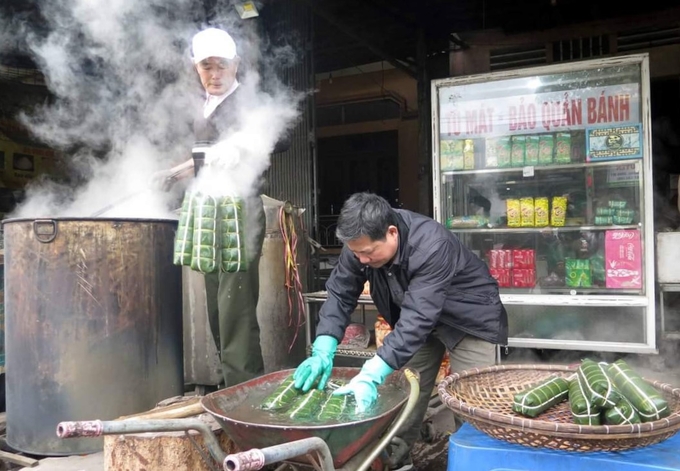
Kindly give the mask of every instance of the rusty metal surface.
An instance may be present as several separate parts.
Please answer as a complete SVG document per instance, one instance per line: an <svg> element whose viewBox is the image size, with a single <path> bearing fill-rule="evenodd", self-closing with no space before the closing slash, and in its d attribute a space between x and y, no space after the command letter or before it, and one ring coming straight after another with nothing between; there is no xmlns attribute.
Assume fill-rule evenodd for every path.
<svg viewBox="0 0 680 471"><path fill-rule="evenodd" d="M77 439L65 441L57 438L55 431L59 421L96 418L109 419L150 409L161 399L183 393L181 270L171 263L176 220L56 218L47 220L11 219L3 221L5 249L5 289L7 372L7 441L15 449L38 455L63 455L93 452L102 449L102 439Z"/></svg>
<svg viewBox="0 0 680 471"><path fill-rule="evenodd" d="M264 448L310 437L319 437L326 442L333 457L334 467L340 467L367 446L375 442L389 426L408 399L409 384L401 372L388 376L387 383L397 382L401 387L403 395L394 407L379 415L355 421L335 424L311 426L307 424L301 425L285 425L254 423L230 418L230 412L237 408L253 390L279 383L295 371L291 369L267 374L244 383L214 392L204 397L201 402L205 410L213 415L223 429L240 449L245 450L252 448ZM333 369L332 377L338 379L349 379L359 373L360 368L338 367Z"/></svg>

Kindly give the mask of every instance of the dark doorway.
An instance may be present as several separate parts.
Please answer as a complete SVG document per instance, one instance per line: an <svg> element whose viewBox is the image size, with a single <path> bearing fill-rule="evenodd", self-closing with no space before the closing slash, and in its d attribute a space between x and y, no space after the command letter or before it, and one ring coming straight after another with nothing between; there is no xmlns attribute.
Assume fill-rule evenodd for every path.
<svg viewBox="0 0 680 471"><path fill-rule="evenodd" d="M654 191L654 215L656 230L675 229L680 225L680 214L677 209L677 191L675 187L680 169L680 78L675 77L652 80L650 86L650 94L652 125L652 156Z"/></svg>
<svg viewBox="0 0 680 471"><path fill-rule="evenodd" d="M337 216L344 201L353 193L363 191L370 191L386 198L394 207L398 206L399 177L398 166L398 131L387 131L323 138L318 140L318 150L319 228L319 242L327 246L338 245L334 237L334 228Z"/></svg>

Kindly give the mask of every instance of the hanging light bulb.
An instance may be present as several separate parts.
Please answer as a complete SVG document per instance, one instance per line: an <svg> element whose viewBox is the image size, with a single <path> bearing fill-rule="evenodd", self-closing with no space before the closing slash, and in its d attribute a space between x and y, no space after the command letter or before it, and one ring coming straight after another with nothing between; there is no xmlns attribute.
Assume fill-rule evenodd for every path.
<svg viewBox="0 0 680 471"><path fill-rule="evenodd" d="M253 1L244 1L240 2L235 2L234 6L242 20L244 19L253 18L259 16L259 13Z"/></svg>

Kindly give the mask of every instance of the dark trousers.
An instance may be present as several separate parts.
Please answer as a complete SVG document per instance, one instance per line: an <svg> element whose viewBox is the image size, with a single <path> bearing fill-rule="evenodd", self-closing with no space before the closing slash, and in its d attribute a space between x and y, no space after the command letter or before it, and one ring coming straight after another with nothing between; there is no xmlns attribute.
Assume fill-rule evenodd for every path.
<svg viewBox="0 0 680 471"><path fill-rule="evenodd" d="M405 366L420 373L420 394L417 402L411 413L397 433L399 437L405 441L409 450L420 436L421 425L426 413L435 386L435 382L446 348L443 343L432 334L426 343ZM466 335L449 354L451 372L456 372L476 367L493 366L496 362L496 345L475 337Z"/></svg>
<svg viewBox="0 0 680 471"><path fill-rule="evenodd" d="M257 318L257 308L259 293L259 264L265 232L265 216L260 198L248 200L246 208L246 249L248 256L247 271L231 273L213 273L205 275L206 297L209 324L220 356L225 388L247 381L264 373L264 365L260 341L260 329Z"/></svg>

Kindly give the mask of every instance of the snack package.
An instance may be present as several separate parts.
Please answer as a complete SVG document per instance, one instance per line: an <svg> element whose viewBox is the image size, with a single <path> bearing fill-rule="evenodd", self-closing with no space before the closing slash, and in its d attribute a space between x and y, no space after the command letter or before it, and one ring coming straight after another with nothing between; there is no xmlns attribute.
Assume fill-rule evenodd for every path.
<svg viewBox="0 0 680 471"><path fill-rule="evenodd" d="M464 169L470 170L475 168L474 143L473 139L465 139L463 148L464 164Z"/></svg>
<svg viewBox="0 0 680 471"><path fill-rule="evenodd" d="M520 199L506 199L507 223L508 227L521 227L520 206Z"/></svg>
<svg viewBox="0 0 680 471"><path fill-rule="evenodd" d="M552 198L551 219L551 226L558 227L562 227L565 225L566 215L567 202L567 198L562 196L556 196Z"/></svg>
<svg viewBox="0 0 680 471"><path fill-rule="evenodd" d="M549 408L568 398L569 386L568 381L561 377L553 376L549 378L521 393L514 395L513 399L512 410L522 415L534 418Z"/></svg>
<svg viewBox="0 0 680 471"><path fill-rule="evenodd" d="M569 287L592 287L592 277L590 264L590 260L586 259L565 258L566 285Z"/></svg>
<svg viewBox="0 0 680 471"><path fill-rule="evenodd" d="M597 207L595 211L595 215L598 216L612 216L616 214L616 210L615 208L603 207Z"/></svg>
<svg viewBox="0 0 680 471"><path fill-rule="evenodd" d="M453 147L452 145L453 141L447 140L440 140L440 171L453 171L453 155L452 151Z"/></svg>
<svg viewBox="0 0 680 471"><path fill-rule="evenodd" d="M570 133L557 133L555 140L555 154L554 159L555 163L560 164L567 164L571 163L571 137Z"/></svg>
<svg viewBox="0 0 680 471"><path fill-rule="evenodd" d="M537 135L530 135L526 137L526 140L525 165L530 166L535 166L539 164L539 149L540 137Z"/></svg>
<svg viewBox="0 0 680 471"><path fill-rule="evenodd" d="M512 286L516 288L533 288L536 282L536 278L535 269L519 268L512 268Z"/></svg>
<svg viewBox="0 0 680 471"><path fill-rule="evenodd" d="M499 287L508 287L513 286L511 282L512 278L511 269L503 268L490 268L489 270L491 275L497 282Z"/></svg>
<svg viewBox="0 0 680 471"><path fill-rule="evenodd" d="M620 393L607 373L607 364L602 362L597 363L587 358L582 361L577 370L577 379L580 383L585 396L595 405L606 409L614 407L621 399L622 394Z"/></svg>
<svg viewBox="0 0 680 471"><path fill-rule="evenodd" d="M534 208L534 201L533 197L525 197L520 199L521 227L534 227L535 223Z"/></svg>
<svg viewBox="0 0 680 471"><path fill-rule="evenodd" d="M485 141L485 168L494 168L499 166L498 159L498 138L487 138Z"/></svg>
<svg viewBox="0 0 680 471"><path fill-rule="evenodd" d="M605 282L605 266L604 257L603 253L600 251L594 255L590 258L590 262L592 278L593 281L601 283Z"/></svg>
<svg viewBox="0 0 680 471"><path fill-rule="evenodd" d="M464 140L457 140L451 141L452 145L451 154L452 170L460 170L464 169L464 151L463 153L464 145Z"/></svg>
<svg viewBox="0 0 680 471"><path fill-rule="evenodd" d="M510 136L505 136L498 138L497 143L497 149L498 167L503 168L511 166L511 151L512 145Z"/></svg>
<svg viewBox="0 0 680 471"><path fill-rule="evenodd" d="M512 136L511 153L511 167L521 167L525 165L526 141L526 136Z"/></svg>
<svg viewBox="0 0 680 471"><path fill-rule="evenodd" d="M609 365L608 372L617 388L627 397L638 412L642 422L654 421L666 417L670 414L670 409L668 403L661 393L648 383L623 360L620 359Z"/></svg>
<svg viewBox="0 0 680 471"><path fill-rule="evenodd" d="M575 378L571 380L570 379L568 399L574 422L580 425L601 425L601 408L594 405L586 395L585 395L580 382Z"/></svg>
<svg viewBox="0 0 680 471"><path fill-rule="evenodd" d="M550 220L549 203L549 199L546 197L538 197L534 199L535 227L544 227L549 226Z"/></svg>
<svg viewBox="0 0 680 471"><path fill-rule="evenodd" d="M539 152L538 159L539 165L549 165L553 163L554 140L554 136L550 134L539 135Z"/></svg>

